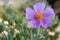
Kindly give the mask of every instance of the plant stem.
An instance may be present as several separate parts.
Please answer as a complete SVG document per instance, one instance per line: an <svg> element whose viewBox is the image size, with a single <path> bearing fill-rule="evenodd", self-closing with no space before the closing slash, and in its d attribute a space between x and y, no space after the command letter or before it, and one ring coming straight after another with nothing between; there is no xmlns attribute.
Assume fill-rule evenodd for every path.
<svg viewBox="0 0 60 40"><path fill-rule="evenodd" d="M37 35L40 35L40 31L41 31L39 27L37 30Z"/></svg>
<svg viewBox="0 0 60 40"><path fill-rule="evenodd" d="M33 36L32 29L31 30L31 40L33 40Z"/></svg>

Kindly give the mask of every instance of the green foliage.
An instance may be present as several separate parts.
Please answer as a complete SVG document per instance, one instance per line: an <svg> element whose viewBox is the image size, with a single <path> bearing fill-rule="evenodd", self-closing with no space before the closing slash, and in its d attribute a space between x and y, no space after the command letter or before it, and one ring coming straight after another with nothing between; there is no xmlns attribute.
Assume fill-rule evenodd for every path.
<svg viewBox="0 0 60 40"><path fill-rule="evenodd" d="M5 26L3 21L1 24L0 22L0 33L4 31L5 30Z"/></svg>

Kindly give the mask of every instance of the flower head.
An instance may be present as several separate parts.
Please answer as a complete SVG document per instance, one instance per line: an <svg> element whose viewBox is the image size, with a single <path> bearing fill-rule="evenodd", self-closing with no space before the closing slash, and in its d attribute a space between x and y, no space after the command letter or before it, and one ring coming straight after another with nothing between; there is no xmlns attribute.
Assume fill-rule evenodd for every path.
<svg viewBox="0 0 60 40"><path fill-rule="evenodd" d="M33 5L34 10L28 7L26 9L26 19L31 20L27 23L30 25L34 28L39 28L41 25L43 28L47 28L51 26L53 22L52 22L51 18L55 17L55 15L54 10L50 7L46 7L45 9L45 5L46 6L44 2L39 2L41 3L37 3Z"/></svg>

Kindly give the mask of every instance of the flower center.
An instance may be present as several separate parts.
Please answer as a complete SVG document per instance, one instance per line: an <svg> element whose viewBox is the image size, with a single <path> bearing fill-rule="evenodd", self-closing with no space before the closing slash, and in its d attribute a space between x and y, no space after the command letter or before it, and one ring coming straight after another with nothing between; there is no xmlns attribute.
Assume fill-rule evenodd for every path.
<svg viewBox="0 0 60 40"><path fill-rule="evenodd" d="M36 13L36 19L38 20L42 20L43 18L43 14L42 13L38 13L37 15Z"/></svg>

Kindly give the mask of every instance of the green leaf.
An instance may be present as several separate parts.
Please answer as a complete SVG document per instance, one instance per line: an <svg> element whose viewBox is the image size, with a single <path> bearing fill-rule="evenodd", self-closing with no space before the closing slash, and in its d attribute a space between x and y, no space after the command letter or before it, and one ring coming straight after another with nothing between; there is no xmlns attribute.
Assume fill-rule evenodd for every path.
<svg viewBox="0 0 60 40"><path fill-rule="evenodd" d="M3 14L2 16L3 20L8 20L6 16L6 15Z"/></svg>

